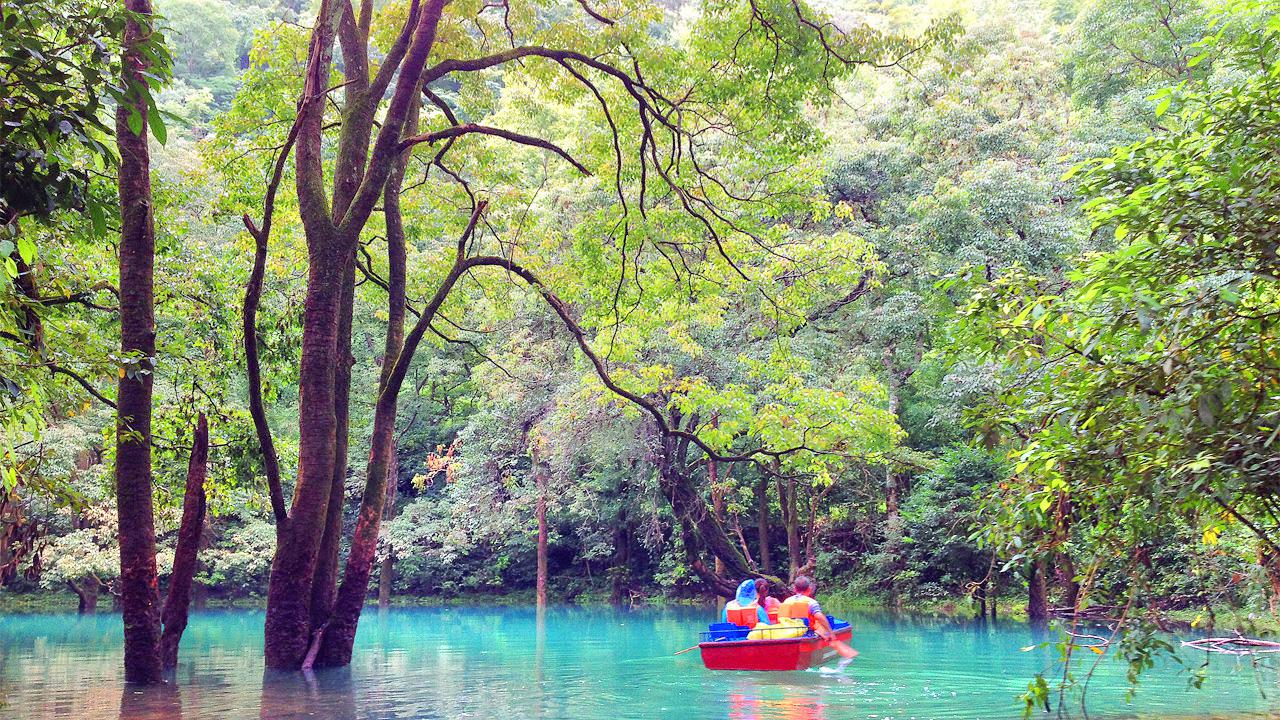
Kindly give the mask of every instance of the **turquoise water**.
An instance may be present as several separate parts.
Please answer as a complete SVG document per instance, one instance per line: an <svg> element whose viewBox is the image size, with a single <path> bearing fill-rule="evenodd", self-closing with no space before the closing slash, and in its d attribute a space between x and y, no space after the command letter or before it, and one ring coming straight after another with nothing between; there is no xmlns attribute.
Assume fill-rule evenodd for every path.
<svg viewBox="0 0 1280 720"><path fill-rule="evenodd" d="M1033 674L1048 664L1050 649L1019 650L1046 638L1019 624L978 625L934 619L896 619L874 614L853 614L854 644L862 653L844 672L740 673L706 671L696 651L674 657L673 653L691 645L709 613L690 610L552 609L540 624L533 609L514 608L423 608L365 612L352 667L313 675L263 673L260 612L235 611L196 613L184 639L175 685L137 692L120 684L120 622L118 616L0 615L0 718L368 718L568 718L573 720L631 718L805 719L1018 718L1022 714L1015 700ZM1219 656L1203 689L1193 690L1175 666L1161 666L1146 676L1132 705L1125 705L1124 666L1105 657L1089 690L1090 718L1262 717L1280 705L1276 674ZM1187 653L1191 665L1204 661L1204 653Z"/></svg>

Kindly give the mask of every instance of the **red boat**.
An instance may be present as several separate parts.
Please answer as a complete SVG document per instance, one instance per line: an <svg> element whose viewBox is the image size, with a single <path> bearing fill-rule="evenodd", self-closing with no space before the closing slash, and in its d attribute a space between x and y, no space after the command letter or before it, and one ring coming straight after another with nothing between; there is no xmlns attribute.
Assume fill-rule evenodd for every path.
<svg viewBox="0 0 1280 720"><path fill-rule="evenodd" d="M818 637L811 632L797 638L752 640L747 638L748 629L725 623L714 623L705 634L699 647L705 667L712 670L778 671L803 670L821 665L837 656L837 652L828 641ZM848 622L832 618L832 629L837 641L849 642L853 630Z"/></svg>

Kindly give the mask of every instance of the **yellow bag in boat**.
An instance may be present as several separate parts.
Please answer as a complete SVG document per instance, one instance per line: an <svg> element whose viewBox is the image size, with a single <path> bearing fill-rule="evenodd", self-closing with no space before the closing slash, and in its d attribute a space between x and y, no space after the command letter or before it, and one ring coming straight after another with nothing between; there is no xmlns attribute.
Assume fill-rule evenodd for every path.
<svg viewBox="0 0 1280 720"><path fill-rule="evenodd" d="M801 621L793 618L780 618L778 623L771 625L764 623L758 623L748 634L748 640L781 639L786 639L799 637L805 634L809 628Z"/></svg>

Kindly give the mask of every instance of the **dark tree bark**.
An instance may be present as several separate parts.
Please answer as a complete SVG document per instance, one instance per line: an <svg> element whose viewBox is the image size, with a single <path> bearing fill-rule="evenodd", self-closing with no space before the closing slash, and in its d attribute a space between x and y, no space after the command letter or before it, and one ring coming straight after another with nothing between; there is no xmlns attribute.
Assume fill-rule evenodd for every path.
<svg viewBox="0 0 1280 720"><path fill-rule="evenodd" d="M135 363L120 377L117 402L116 455L115 475L121 564L119 581L124 628L125 682L150 683L163 680L159 653L160 621L151 471L151 421L155 339L153 287L154 245L153 213L147 128L148 102L145 93L148 60L141 47L152 30L138 21L151 15L150 0L125 0L125 7L136 15L126 23L122 61L127 101L119 103L115 115L116 138L120 155L119 190L122 223L119 250L119 275L121 339L122 355ZM141 117L141 132L135 134L130 127L130 116Z"/></svg>
<svg viewBox="0 0 1280 720"><path fill-rule="evenodd" d="M1045 624L1049 618L1046 577L1048 573L1047 561L1038 558L1030 564L1028 574L1028 597L1027 610L1028 620L1034 624Z"/></svg>
<svg viewBox="0 0 1280 720"><path fill-rule="evenodd" d="M331 612L337 587L337 571L343 526L343 511L345 504L345 486L348 464L349 410L352 369L352 318L354 298L354 255L349 261L342 287L337 332L337 360L334 370L334 410L335 432L333 476L328 498L325 526L319 548L312 590L311 622L313 629L323 626Z"/></svg>
<svg viewBox="0 0 1280 720"><path fill-rule="evenodd" d="M1064 493L1059 492L1056 504L1055 533L1055 543L1060 549L1054 555L1058 583L1062 590L1064 605L1073 608L1078 604L1080 587L1076 579L1076 570L1070 555L1064 548L1070 536L1072 508L1069 497Z"/></svg>
<svg viewBox="0 0 1280 720"><path fill-rule="evenodd" d="M378 593L379 607L384 609L389 607L392 594L392 585L394 577L394 568L395 560L394 553L388 548L379 568L379 578ZM398 455L393 446L392 459L388 470L387 483L387 496L385 502L383 516L389 520L395 516L398 484Z"/></svg>
<svg viewBox="0 0 1280 720"><path fill-rule="evenodd" d="M280 533L269 581L264 651L268 668L295 669L300 667L311 639L311 603L314 574L327 519L335 465L336 421L334 414L336 337L344 254L333 255L316 246L311 253L308 290L304 313L304 332L300 374L300 424L298 477L288 522Z"/></svg>
<svg viewBox="0 0 1280 720"><path fill-rule="evenodd" d="M92 614L96 613L98 595L103 583L95 576L90 576L78 583L67 579L66 585L78 596L78 614Z"/></svg>
<svg viewBox="0 0 1280 720"><path fill-rule="evenodd" d="M631 541L632 529L624 506L616 520L614 535L615 554L614 565L611 572L612 582L610 602L615 606L621 606L629 596L631 553Z"/></svg>
<svg viewBox="0 0 1280 720"><path fill-rule="evenodd" d="M733 597L740 579L754 574L723 526L716 519L692 479L683 470L689 440L668 435L659 439L659 451L655 460L659 473L660 485L680 523L681 537L690 566L706 585L709 591L719 596ZM723 561L725 572L721 574L706 566L703 560L703 552ZM771 582L782 583L777 578L770 578Z"/></svg>
<svg viewBox="0 0 1280 720"><path fill-rule="evenodd" d="M207 477L209 434L206 417L202 412L198 417L186 481L181 519L172 572L162 613L163 629L161 640L161 657L164 668L168 670L177 667L179 643L187 625L193 582L206 512L205 482Z"/></svg>

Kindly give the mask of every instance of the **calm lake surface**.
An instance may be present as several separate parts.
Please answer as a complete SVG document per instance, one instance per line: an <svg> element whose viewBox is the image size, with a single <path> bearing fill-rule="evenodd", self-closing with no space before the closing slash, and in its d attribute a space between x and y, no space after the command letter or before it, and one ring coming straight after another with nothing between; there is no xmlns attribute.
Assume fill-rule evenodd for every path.
<svg viewBox="0 0 1280 720"><path fill-rule="evenodd" d="M541 624L530 608L422 608L365 611L352 667L303 677L301 673L263 674L261 612L208 612L195 614L184 638L175 687L137 691L121 685L121 627L118 615L0 615L0 718L518 718L613 719L617 718L834 719L1021 718L1015 699L1035 672L1047 667L1052 650L1020 651L1049 637L1014 622L983 626L945 620L892 618L874 614L851 614L855 645L863 654L841 674L832 670L783 673L734 673L705 671L696 650L674 658L671 653L694 644L708 613L690 609L668 610L552 609ZM1089 691L1090 718L1150 718L1265 717L1280 706L1280 685L1272 671L1256 671L1248 662L1215 656L1210 678L1200 690L1189 689L1186 673L1169 664L1146 675L1132 704L1125 704L1124 666L1110 657L1103 659ZM1204 662L1204 653L1184 651L1188 664Z"/></svg>

